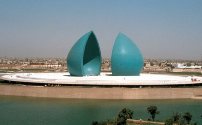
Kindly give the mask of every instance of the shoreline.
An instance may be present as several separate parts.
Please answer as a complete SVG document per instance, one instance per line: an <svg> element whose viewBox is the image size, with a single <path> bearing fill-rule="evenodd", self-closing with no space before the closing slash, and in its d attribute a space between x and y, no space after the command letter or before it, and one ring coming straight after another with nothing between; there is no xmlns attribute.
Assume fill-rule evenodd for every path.
<svg viewBox="0 0 202 125"><path fill-rule="evenodd" d="M9 96L13 96L34 97L56 98L79 99L202 99L202 88L135 88L115 87L110 88L98 87L78 87L74 86L56 87L31 86L8 85L6 85L0 84L0 95Z"/></svg>

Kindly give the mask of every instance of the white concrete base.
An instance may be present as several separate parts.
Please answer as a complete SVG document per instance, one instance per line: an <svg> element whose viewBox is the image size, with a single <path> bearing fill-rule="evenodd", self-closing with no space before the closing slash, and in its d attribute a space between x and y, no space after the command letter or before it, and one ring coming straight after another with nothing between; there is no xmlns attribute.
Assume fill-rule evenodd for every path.
<svg viewBox="0 0 202 125"><path fill-rule="evenodd" d="M139 76L112 76L110 75L112 74L103 72L100 76L88 76L80 77L70 76L69 73L13 73L1 76L0 78L3 80L19 82L35 83L54 84L76 85L92 85L119 86L139 86L150 85L148 86L157 85L179 85L194 84L198 84L202 83L202 77L182 76L167 75L161 74L142 74Z"/></svg>

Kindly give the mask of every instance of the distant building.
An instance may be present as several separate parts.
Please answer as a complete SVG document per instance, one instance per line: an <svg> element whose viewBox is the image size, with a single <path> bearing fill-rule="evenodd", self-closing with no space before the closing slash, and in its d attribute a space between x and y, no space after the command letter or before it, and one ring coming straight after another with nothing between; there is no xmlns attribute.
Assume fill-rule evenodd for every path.
<svg viewBox="0 0 202 125"><path fill-rule="evenodd" d="M176 66L176 68L183 69L202 69L202 66L194 65L188 66L183 63L178 63Z"/></svg>

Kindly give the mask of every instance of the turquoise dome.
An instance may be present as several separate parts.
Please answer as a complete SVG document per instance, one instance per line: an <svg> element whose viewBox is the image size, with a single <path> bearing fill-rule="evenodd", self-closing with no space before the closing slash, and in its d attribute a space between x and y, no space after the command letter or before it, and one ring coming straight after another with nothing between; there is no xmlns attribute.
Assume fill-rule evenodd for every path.
<svg viewBox="0 0 202 125"><path fill-rule="evenodd" d="M69 53L67 57L67 65L70 75L75 76L95 76L100 74L101 66L101 55L100 48L95 35L92 31L90 31L84 35L74 44Z"/></svg>
<svg viewBox="0 0 202 125"><path fill-rule="evenodd" d="M115 76L138 76L140 73L143 67L144 63L143 57L139 49L135 43L126 36L124 34L120 33L119 34L116 39L113 48L111 58L111 63L112 75Z"/></svg>

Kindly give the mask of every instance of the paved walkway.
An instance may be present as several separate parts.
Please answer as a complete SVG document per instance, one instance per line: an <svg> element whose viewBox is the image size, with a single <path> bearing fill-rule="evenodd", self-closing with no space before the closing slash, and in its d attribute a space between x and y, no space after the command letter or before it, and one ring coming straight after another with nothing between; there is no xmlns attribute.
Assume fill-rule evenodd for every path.
<svg viewBox="0 0 202 125"><path fill-rule="evenodd" d="M30 83L55 84L76 85L95 85L116 86L139 86L150 85L148 86L156 85L160 86L167 85L185 85L198 84L202 83L202 77L198 77L194 76L195 77L189 76L179 76L160 74L142 74L139 76L111 76L111 74L107 73L103 73L99 76L90 76L78 77L70 76L69 73L12 73L10 74L4 75L0 77L0 79L7 80L7 81L24 82Z"/></svg>

